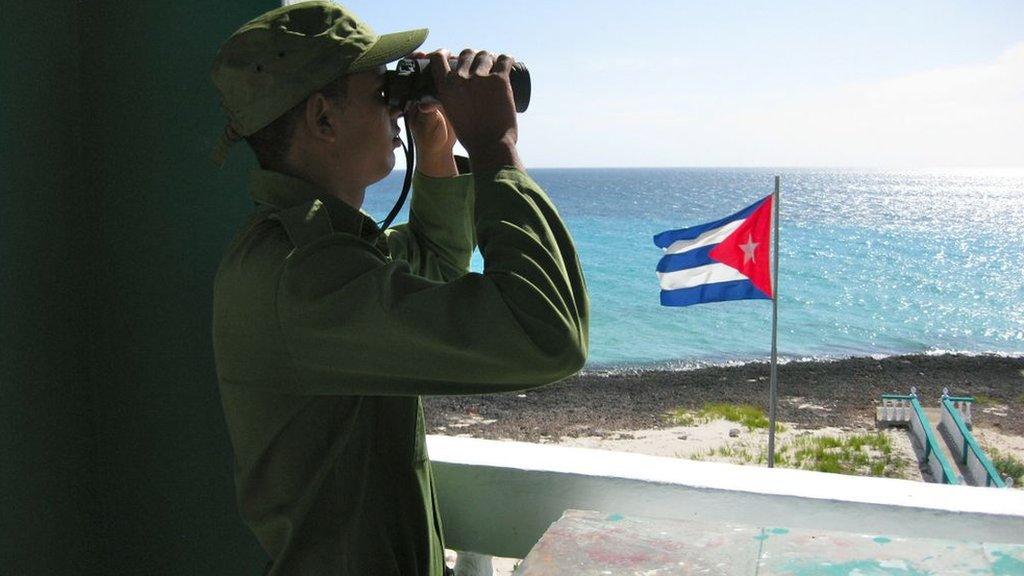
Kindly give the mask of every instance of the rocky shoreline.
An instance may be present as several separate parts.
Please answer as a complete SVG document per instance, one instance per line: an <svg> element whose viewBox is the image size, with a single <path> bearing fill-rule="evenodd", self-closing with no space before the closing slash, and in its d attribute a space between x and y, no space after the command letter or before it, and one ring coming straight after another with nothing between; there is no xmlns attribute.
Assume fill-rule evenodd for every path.
<svg viewBox="0 0 1024 576"><path fill-rule="evenodd" d="M708 367L682 371L641 371L626 373L584 373L542 388L515 393L489 395L424 397L424 408L428 434L467 434L475 437L536 442L556 440L563 437L604 436L614 431L655 429L669 426L664 413L677 408L698 409L710 402L752 404L768 410L769 364L752 363L738 366ZM877 359L862 357L828 361L790 362L779 366L779 420L810 429L827 427L852 428L871 426L882 393L908 393L914 386L924 405L936 405L944 387L952 394L977 396L974 423L1014 436L1024 436L1024 357L944 355L908 355Z"/></svg>

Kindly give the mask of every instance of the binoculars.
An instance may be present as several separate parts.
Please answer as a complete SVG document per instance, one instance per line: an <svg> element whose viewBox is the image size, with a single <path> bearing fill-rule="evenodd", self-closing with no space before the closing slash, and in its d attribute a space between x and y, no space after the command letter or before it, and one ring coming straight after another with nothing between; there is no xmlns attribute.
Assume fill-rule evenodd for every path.
<svg viewBox="0 0 1024 576"><path fill-rule="evenodd" d="M432 72L429 70L430 60L422 59L405 58L398 61L395 70L386 71L385 91L389 107L404 109L408 103L430 97L436 100L437 93ZM524 112L529 105L531 88L529 70L521 63L516 61L509 75L516 111L520 113ZM458 59L449 59L449 64L452 69L457 67Z"/></svg>

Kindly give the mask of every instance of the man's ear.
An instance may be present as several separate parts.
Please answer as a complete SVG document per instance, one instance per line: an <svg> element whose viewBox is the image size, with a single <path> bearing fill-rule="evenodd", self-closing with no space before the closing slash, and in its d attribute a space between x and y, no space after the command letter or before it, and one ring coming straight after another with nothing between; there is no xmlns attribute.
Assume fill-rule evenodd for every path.
<svg viewBox="0 0 1024 576"><path fill-rule="evenodd" d="M332 140L337 136L329 113L332 107L331 103L322 93L315 93L307 98L305 111L304 122L308 131L315 139Z"/></svg>

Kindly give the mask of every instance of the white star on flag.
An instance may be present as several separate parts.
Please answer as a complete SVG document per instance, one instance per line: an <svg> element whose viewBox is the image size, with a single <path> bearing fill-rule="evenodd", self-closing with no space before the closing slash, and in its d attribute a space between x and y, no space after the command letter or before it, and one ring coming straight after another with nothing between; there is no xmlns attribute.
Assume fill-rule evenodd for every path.
<svg viewBox="0 0 1024 576"><path fill-rule="evenodd" d="M752 242L752 235L748 235L748 242L745 244L739 245L744 254L744 265L746 265L748 261L753 261L756 263L754 252L759 243Z"/></svg>

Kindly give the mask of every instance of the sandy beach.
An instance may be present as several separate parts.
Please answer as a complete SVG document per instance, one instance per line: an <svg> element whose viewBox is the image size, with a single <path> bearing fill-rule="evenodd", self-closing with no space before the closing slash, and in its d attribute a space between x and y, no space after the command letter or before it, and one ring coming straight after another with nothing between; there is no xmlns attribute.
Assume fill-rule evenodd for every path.
<svg viewBox="0 0 1024 576"><path fill-rule="evenodd" d="M748 464L763 462L766 431L748 429L734 422L713 419L681 426L666 415L672 411L698 411L708 403L750 404L768 410L769 366L765 362L737 366L709 367L685 371L586 372L552 385L519 393L424 398L428 433L559 444L636 452L662 456L726 461ZM791 362L780 365L778 418L784 429L778 436L778 447L805 436L875 434L875 410L883 393L908 393L913 386L925 407L936 406L945 387L954 395L975 395L974 432L985 449L993 448L1024 461L1024 358L950 355L913 355L877 359L861 357L831 361ZM914 459L912 448L904 431L887 431L895 455L911 463ZM915 465L904 465L893 476L922 480Z"/></svg>

